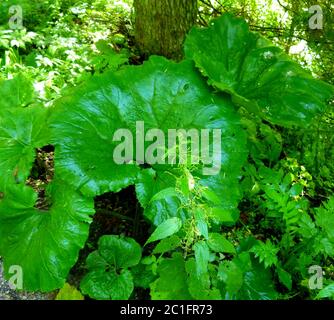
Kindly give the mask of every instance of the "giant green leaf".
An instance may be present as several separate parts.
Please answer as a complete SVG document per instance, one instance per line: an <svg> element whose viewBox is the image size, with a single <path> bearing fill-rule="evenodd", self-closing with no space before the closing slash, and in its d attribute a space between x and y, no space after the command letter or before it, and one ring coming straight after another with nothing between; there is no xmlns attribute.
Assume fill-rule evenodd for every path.
<svg viewBox="0 0 334 320"><path fill-rule="evenodd" d="M301 126L306 126L312 121L314 117L325 109L327 101L334 97L334 87L315 79L299 65L291 60L283 51L256 33L250 32L246 22L229 14L225 14L218 19L213 20L208 28L194 28L187 37L185 45L185 51L187 58L193 59L198 67L209 79L209 83L221 90L231 94L235 102L260 115L273 123L288 126L294 125Z"/></svg>
<svg viewBox="0 0 334 320"><path fill-rule="evenodd" d="M245 136L240 128L239 117L234 111L229 97L215 95L196 71L191 61L176 63L155 56L140 66L128 66L117 72L105 74L94 78L80 88L74 89L71 95L56 102L55 113L51 120L56 151L56 168L63 177L87 195L95 195L110 191L116 191L134 182L138 173L137 165L129 164L118 165L113 160L113 154L116 144L113 140L113 135L118 128L129 129L135 138L136 123L144 122L144 133L151 129L161 129L167 138L168 129L222 129L221 173L216 179L218 184L226 184L226 188L233 188L238 194L236 182L240 167L245 158ZM146 175L143 180L139 179L140 189L145 195L138 194L139 199L144 198L149 194L151 198L144 202L150 207L145 210L145 215L154 220L156 215L162 215L153 222L157 224L172 216L165 213L160 213L155 208L168 206L164 198L149 205L149 201L154 195L151 190L145 190L144 184L149 180ZM222 198L222 203L226 202L227 207L235 207L235 196ZM158 172L172 169L171 165L156 164L152 167ZM134 160L142 164L144 159L135 157L136 151L140 149L134 143ZM152 143L147 141L141 146L146 150ZM165 189L174 186L167 183ZM164 189L156 187L156 193ZM151 183L145 189L152 189ZM173 199L174 207L178 205Z"/></svg>
<svg viewBox="0 0 334 320"><path fill-rule="evenodd" d="M49 211L38 210L34 206L38 195L29 187L20 184L7 186L1 190L3 196L0 202L0 254L4 259L4 269L7 276L11 266L21 266L23 273L23 288L32 291L36 290L49 291L62 287L70 269L77 261L79 250L83 247L88 236L91 219L90 215L94 213L93 201L85 198L71 189L63 181L54 181L47 190L49 200L52 204Z"/></svg>
<svg viewBox="0 0 334 320"><path fill-rule="evenodd" d="M124 113L124 117L134 128L134 119L143 119L148 128L158 128L167 133L167 129L221 129L221 169L218 174L204 175L202 167L192 169L192 173L200 185L209 189L216 194L220 201L215 206L235 213L240 196L237 180L240 173L240 168L246 158L245 135L241 129L238 115L233 110L233 105L228 97L215 95L196 72L189 61L176 64L157 57L152 57L138 73L139 77L132 71L132 91L139 91L140 96L145 93L146 102L141 110L132 105ZM180 177L181 171L170 165L153 165L153 169L140 173L136 187L137 196L145 211L145 215L157 226L165 220L175 216L184 219L188 213L182 208L180 199L170 193L166 198L151 202L152 198L163 190L176 187L176 179ZM126 74L126 68L121 73Z"/></svg>
<svg viewBox="0 0 334 320"><path fill-rule="evenodd" d="M5 110L0 110L0 182L20 183L25 181L30 172L35 156L35 148L47 145L50 137L48 129L45 125L49 113L48 109L35 106L34 107L9 109Z"/></svg>

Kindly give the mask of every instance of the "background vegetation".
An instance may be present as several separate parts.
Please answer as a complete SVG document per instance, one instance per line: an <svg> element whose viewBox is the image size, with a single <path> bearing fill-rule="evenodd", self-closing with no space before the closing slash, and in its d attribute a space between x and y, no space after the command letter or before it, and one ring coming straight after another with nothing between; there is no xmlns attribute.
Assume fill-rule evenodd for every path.
<svg viewBox="0 0 334 320"><path fill-rule="evenodd" d="M243 195L239 205L240 217L233 226L224 226L222 231L227 241L237 249L239 256L233 259L234 250L223 253L216 283L212 280L212 286L222 287L223 297L212 289L205 297L229 299L253 299L264 298L297 299L334 298L334 197L334 115L333 104L329 102L327 110L306 129L286 128L272 124L248 113L243 113L242 124L248 134L249 160L244 166L240 180ZM39 103L51 107L57 99L95 75L117 70L124 65L140 65L144 59L135 47L134 16L132 1L80 0L3 0L0 7L0 80L6 80L21 77L31 80L36 94L31 103ZM274 42L315 77L334 85L334 6L331 0L281 0L200 0L197 25L208 26L210 20L227 12L246 19L252 31L257 31ZM94 204L96 211L88 240L69 276L68 282L76 288L87 273L86 257L99 248L99 239L105 235L123 235L134 239L142 246L154 229L144 218L133 188L129 187L116 194L109 193L96 197ZM131 266L136 288L130 298L139 299L150 299L150 283L155 281L153 298L175 298L160 292L156 287L173 276L174 265L180 265L181 257L176 250L179 239L174 237L159 248L147 247L147 257L140 264L136 261L130 266L124 266L124 270ZM53 178L53 147L37 149L37 158L27 183L40 193L42 199L45 187ZM275 284L273 292L263 292L260 283L267 281L266 277L242 284L241 278L261 265L269 270ZM311 290L308 282L310 265L320 265L325 273L324 282L327 291ZM13 30L8 28L9 7L17 3L22 6L24 15L23 29ZM311 30L308 25L310 15L308 8L318 3L324 11L324 28L320 30ZM236 292L243 286L252 286L253 294L232 296L225 292ZM94 298L100 297L90 293L87 282L82 285L84 293ZM160 264L159 259L164 255L171 259ZM193 279L189 279L193 291L197 292ZM193 266L191 261L186 267L191 271ZM195 293L192 297L203 298ZM148 278L139 278L144 274ZM73 295L78 298L76 290Z"/></svg>

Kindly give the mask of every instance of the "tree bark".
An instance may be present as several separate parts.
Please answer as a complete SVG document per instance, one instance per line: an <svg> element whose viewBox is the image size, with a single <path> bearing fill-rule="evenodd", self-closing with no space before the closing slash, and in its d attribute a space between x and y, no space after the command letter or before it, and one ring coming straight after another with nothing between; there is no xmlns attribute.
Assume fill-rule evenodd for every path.
<svg viewBox="0 0 334 320"><path fill-rule="evenodd" d="M197 4L198 0L134 0L134 7L136 16L135 23L135 36L136 44L141 53L146 57L152 54L162 55L168 58L179 60L183 57L183 44L185 36L196 21L198 9Z"/></svg>

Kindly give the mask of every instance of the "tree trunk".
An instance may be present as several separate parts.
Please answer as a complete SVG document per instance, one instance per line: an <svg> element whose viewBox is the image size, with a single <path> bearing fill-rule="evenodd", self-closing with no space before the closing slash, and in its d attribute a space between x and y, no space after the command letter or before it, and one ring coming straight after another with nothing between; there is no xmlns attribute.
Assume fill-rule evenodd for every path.
<svg viewBox="0 0 334 320"><path fill-rule="evenodd" d="M197 0L134 0L134 7L136 16L135 25L135 32L136 44L142 55L147 56L153 54L162 55L179 61L183 55L183 50L182 48L185 36L196 21L197 15Z"/></svg>

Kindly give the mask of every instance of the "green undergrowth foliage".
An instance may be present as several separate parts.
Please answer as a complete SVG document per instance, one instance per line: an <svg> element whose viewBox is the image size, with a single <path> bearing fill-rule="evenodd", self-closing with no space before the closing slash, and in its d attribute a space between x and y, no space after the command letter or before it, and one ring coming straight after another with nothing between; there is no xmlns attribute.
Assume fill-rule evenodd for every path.
<svg viewBox="0 0 334 320"><path fill-rule="evenodd" d="M250 32L245 21L226 14L204 28L194 28L185 41L185 58L180 64L154 55L140 66L124 65L122 53L115 56L105 42L99 42L96 47L107 56L98 61L101 73L82 81L80 85L67 90L47 109L33 92L29 80L19 73L13 80L0 82L0 255L4 260L5 275L10 278L9 268L13 265L22 266L24 290L47 291L63 288L69 274L88 238L90 225L94 216L94 198L109 192L115 193L133 185L145 219L151 224L152 232L143 244L125 235L104 235L86 259L86 272L79 287L83 294L94 299L132 299L138 287L146 290L152 299L287 299L296 296L304 298L333 298L332 262L334 255L334 202L329 185L319 204L314 206L312 199L317 193L317 186L307 168L300 163L296 155L286 155L281 127L293 133L307 128L320 119L334 93L333 86L314 78L276 46L256 33ZM124 128L135 134L137 121L144 121L146 131L159 127L166 135L169 129L221 129L221 169L217 175L203 175L203 163L147 164L135 161L120 165L113 162L113 151L118 144L112 137L118 129ZM55 146L54 177L45 188L45 206L36 206L41 194L28 181L35 158L35 150L49 145ZM308 268L313 265L322 266L327 275L322 292L310 289ZM105 68L105 60L111 59L114 68Z"/></svg>

